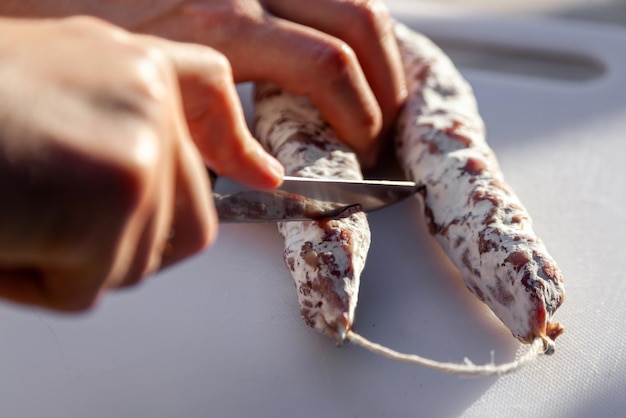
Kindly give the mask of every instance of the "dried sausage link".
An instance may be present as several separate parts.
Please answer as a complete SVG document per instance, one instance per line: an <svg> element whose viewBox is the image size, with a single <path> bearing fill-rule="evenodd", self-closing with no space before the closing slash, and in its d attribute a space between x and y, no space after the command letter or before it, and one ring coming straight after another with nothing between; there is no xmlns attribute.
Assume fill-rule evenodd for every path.
<svg viewBox="0 0 626 418"><path fill-rule="evenodd" d="M445 54L427 38L398 23L395 32L400 46L409 88L409 98L397 122L396 150L398 158L407 176L414 181L427 184L423 196L424 210L429 229L461 273L469 290L486 303L519 340L528 343L538 338L554 340L563 330L559 324L550 320L564 299L563 278L557 265L533 230L530 216L511 188L506 184L493 151L486 142L484 126L471 88Z"/></svg>
<svg viewBox="0 0 626 418"><path fill-rule="evenodd" d="M284 259L295 281L301 313L307 324L326 333L340 343L344 341L348 330L352 327L358 296L360 277L370 245L370 229L364 212L356 210L350 214L342 214L341 218L307 222L279 222L279 230L285 241ZM318 178L351 179L362 179L362 174L355 154L339 141L333 131L307 99L292 95L271 84L258 83L255 92L255 128L256 134L263 146L283 164L287 175Z"/></svg>

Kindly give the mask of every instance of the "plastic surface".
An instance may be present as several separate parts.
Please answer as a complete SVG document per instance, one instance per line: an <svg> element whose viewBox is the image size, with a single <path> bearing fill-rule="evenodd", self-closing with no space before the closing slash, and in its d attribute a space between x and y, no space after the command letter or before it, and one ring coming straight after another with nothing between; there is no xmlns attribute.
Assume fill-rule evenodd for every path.
<svg viewBox="0 0 626 418"><path fill-rule="evenodd" d="M331 340L307 327L300 319L292 280L282 261L282 243L274 224L222 225L217 244L205 253L163 273L138 288L108 296L96 310L84 316L68 317L0 304L0 401L2 416L18 418L113 417L363 417L464 416L468 417L619 416L626 413L626 333L626 281L623 277L626 264L626 164L626 98L626 33L622 29L542 20L524 20L420 7L419 14L409 2L389 2L396 16L457 51L481 48L483 62L470 62L473 54L457 55L463 72L473 85L489 132L489 142L497 153L505 175L531 213L536 229L565 273L567 297L556 318L566 327L553 356L545 357L514 374L499 378L461 378L389 361L352 346L336 347ZM496 363L515 359L518 342L464 287L458 274L425 231L418 201L413 199L370 215L373 243L363 278L355 330L374 341L439 360L489 362L492 350ZM517 51L535 65L549 56L563 72L570 66L590 77L558 77L559 71L507 71L506 54L497 51ZM498 71L489 70L489 59L499 60Z"/></svg>

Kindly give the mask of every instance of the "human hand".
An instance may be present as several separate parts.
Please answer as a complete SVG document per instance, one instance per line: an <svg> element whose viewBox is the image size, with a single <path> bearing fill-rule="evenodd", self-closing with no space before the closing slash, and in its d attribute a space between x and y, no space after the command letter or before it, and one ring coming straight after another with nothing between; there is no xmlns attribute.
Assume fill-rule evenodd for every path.
<svg viewBox="0 0 626 418"><path fill-rule="evenodd" d="M262 80L274 82L290 92L308 96L343 140L357 152L364 166L370 166L374 163L382 142L406 96L406 90L401 63L388 12L382 0L194 0L181 2L162 11L157 16L153 11L148 20L136 24L134 29L163 36L180 41L193 42L208 45L225 54L231 63L236 81Z"/></svg>
<svg viewBox="0 0 626 418"><path fill-rule="evenodd" d="M0 297L16 302L69 311L88 309L106 290L135 284L151 273L195 253L212 242L216 234L216 221L204 161L219 173L256 187L273 187L279 183L282 172L247 131L227 60L215 50L195 45L183 45L143 35L134 35L89 17L58 20L29 21L0 19L0 187L2 194L0 212Z"/></svg>

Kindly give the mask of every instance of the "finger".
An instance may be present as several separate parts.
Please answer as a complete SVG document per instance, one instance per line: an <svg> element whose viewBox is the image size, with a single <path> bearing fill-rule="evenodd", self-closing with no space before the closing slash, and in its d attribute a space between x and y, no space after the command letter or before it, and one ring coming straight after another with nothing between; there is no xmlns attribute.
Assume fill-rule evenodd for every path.
<svg viewBox="0 0 626 418"><path fill-rule="evenodd" d="M235 87L230 65L224 56L211 48L189 44L181 44L168 41L159 41L174 64L181 84L182 98L185 103L188 96L203 97L203 102L188 118L189 129L196 145L205 162L217 173L253 187L264 188L275 188L281 183L284 172L282 165L266 152L249 132L240 100Z"/></svg>
<svg viewBox="0 0 626 418"><path fill-rule="evenodd" d="M189 127L197 147L209 167L213 169L217 174L228 177L247 185L260 188L273 188L278 186L282 180L284 173L282 165L265 151L255 138L251 136L246 124L242 107L233 84L230 81L222 84L219 88L207 89L207 111L203 116L188 121Z"/></svg>
<svg viewBox="0 0 626 418"><path fill-rule="evenodd" d="M255 80L270 81L295 94L308 96L341 138L360 155L365 154L372 146L381 130L382 116L377 102L354 52L345 42L315 29L281 19L267 16L247 25L240 25L234 30L224 29L228 36L207 36L207 41L224 53L231 63L236 82ZM188 12L202 17L203 9L194 10L189 6ZM212 20L208 17L206 25L209 32Z"/></svg>
<svg viewBox="0 0 626 418"><path fill-rule="evenodd" d="M162 254L161 268L165 268L192 255L209 246L216 240L218 229L218 223L213 201L209 177L201 156L192 139L182 116L182 107L173 110L178 116L178 134L176 140L175 179L175 197L173 209L173 218L169 232L167 243Z"/></svg>
<svg viewBox="0 0 626 418"><path fill-rule="evenodd" d="M215 212L212 206L212 196L205 165L191 137L185 118L178 77L197 76L192 72L204 62L195 63L196 58L189 58L188 51L196 48L167 43L165 51L169 71L165 71L166 82L168 89L168 100L159 119L167 121L162 133L162 158L156 169L152 189L145 192L154 198L151 215L147 221L140 239L135 248L133 262L126 276L122 282L124 286L132 285L154 272L183 259L205 248L215 240L217 229L217 222Z"/></svg>
<svg viewBox="0 0 626 418"><path fill-rule="evenodd" d="M158 257L160 268L165 268L198 252L212 244L217 239L218 223L213 203L210 183L202 156L192 137L185 118L182 93L175 88L174 98L170 112L173 117L174 125L173 176L174 180L171 209L171 220L167 226L167 238L164 245L154 257ZM197 73L204 74L212 67L204 67L212 57L197 58L211 49L189 45L170 53L170 57L175 56L174 64L177 78L198 77ZM198 136L198 144L204 143L203 138ZM253 139L249 138L250 142L260 147ZM225 84L232 85L232 79Z"/></svg>
<svg viewBox="0 0 626 418"><path fill-rule="evenodd" d="M275 18L269 31L263 31L264 54L255 54L258 58L253 66L259 73L256 78L269 80L294 93L308 96L344 142L362 156L368 152L380 132L382 122L380 109L354 54L353 50L344 42L310 28Z"/></svg>
<svg viewBox="0 0 626 418"><path fill-rule="evenodd" d="M176 181L176 195L174 209L173 221L171 226L169 239L163 253L161 268L165 268L199 252L209 246L215 241L218 230L218 223L212 198L210 184L204 164L193 143L189 137L181 137L179 145L179 157L177 162Z"/></svg>
<svg viewBox="0 0 626 418"><path fill-rule="evenodd" d="M355 1L318 0L314 3L307 0L267 0L266 4L270 12L282 18L315 28L345 41L355 52L369 84L381 108L383 120L383 134L387 131L394 122L397 114L406 97L407 92L398 45L393 34L393 28L388 9L382 1Z"/></svg>
<svg viewBox="0 0 626 418"><path fill-rule="evenodd" d="M152 140L154 152L144 158L148 174L142 177L147 179L142 189L142 201L132 213L116 255L113 268L107 281L107 288L129 287L136 284L159 269L164 249L168 240L174 211L176 164L178 149L178 137L180 133L180 126L184 124L182 115L178 82L175 70L168 56L159 49L152 49L152 58L160 78L153 82L161 84L165 92L162 99L157 102L157 110L151 116L148 124L151 134L138 135L146 139L150 136Z"/></svg>

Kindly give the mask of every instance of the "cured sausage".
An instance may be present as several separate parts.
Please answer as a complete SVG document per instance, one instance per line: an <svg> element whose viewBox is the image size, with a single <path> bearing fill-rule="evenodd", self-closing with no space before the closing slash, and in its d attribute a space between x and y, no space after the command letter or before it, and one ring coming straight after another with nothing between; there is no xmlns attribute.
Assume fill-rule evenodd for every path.
<svg viewBox="0 0 626 418"><path fill-rule="evenodd" d="M463 364L433 361L414 354L401 353L366 339L354 331L353 326L361 273L364 267L371 239L369 226L365 214L356 207L336 218L302 222L282 222L277 225L285 243L284 260L290 270L296 286L301 315L308 325L323 332L340 344L347 341L390 359L445 372L466 375L500 375L516 370L536 358L544 350L544 343L540 339L535 340L527 352L515 361L499 365L492 364L476 365L465 359ZM362 175L355 154L343 145L306 98L294 96L271 84L258 83L255 92L255 129L257 136L266 149L276 157L285 167L286 175L347 179L361 179Z"/></svg>
<svg viewBox="0 0 626 418"><path fill-rule="evenodd" d="M338 218L316 221L279 223L279 230L285 241L284 259L295 281L301 313L307 324L326 333L340 343L346 340L389 358L446 372L470 375L504 374L517 369L543 353L552 353L554 340L562 331L561 325L550 321L564 298L563 278L558 267L532 229L530 217L517 197L505 182L493 152L486 143L484 127L471 89L445 54L429 40L398 23L394 29L400 46L409 88L409 98L397 121L396 142L398 160L409 178L426 186L422 193L425 215L431 232L461 272L470 291L487 304L519 340L531 346L518 360L500 365L475 365L466 359L463 364L440 362L414 355L401 353L370 341L354 332L353 325L361 272L365 264L371 237L365 214L356 208ZM339 141L333 131L307 99L289 94L269 83L258 83L255 96L255 130L260 141L285 167L287 175L361 180L362 175L355 155Z"/></svg>
<svg viewBox="0 0 626 418"><path fill-rule="evenodd" d="M278 228L285 241L284 259L295 281L301 314L307 324L325 333L340 343L344 341L347 333L352 327L358 296L361 273L364 267L370 244L370 231L366 215L357 207L337 218L303 222L283 222L278 224ZM355 154L340 142L333 131L307 99L290 94L269 83L258 83L255 90L255 132L262 145L283 164L287 175L306 177L357 180L363 177Z"/></svg>
<svg viewBox="0 0 626 418"><path fill-rule="evenodd" d="M423 207L429 230L461 273L468 289L489 307L521 342L530 343L536 339L542 339L548 352L552 349L554 340L564 329L551 319L564 299L563 277L557 265L533 230L530 216L511 188L506 184L494 153L486 142L484 126L471 88L445 54L427 38L398 23L395 27L396 38L399 42L409 90L408 100L397 122L396 149L399 162L409 179L426 185L423 193Z"/></svg>

